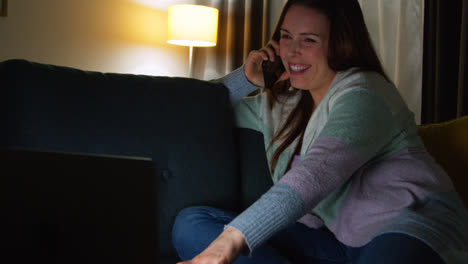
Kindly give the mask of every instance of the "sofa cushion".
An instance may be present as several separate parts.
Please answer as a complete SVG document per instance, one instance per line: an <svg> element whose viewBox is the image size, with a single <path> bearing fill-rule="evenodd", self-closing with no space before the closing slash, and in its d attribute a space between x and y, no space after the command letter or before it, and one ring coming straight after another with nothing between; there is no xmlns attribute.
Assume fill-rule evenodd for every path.
<svg viewBox="0 0 468 264"><path fill-rule="evenodd" d="M151 157L161 169L158 173L160 203L159 220L161 256L174 256L170 236L174 217L182 208L193 205L208 205L231 209L237 207L239 184L232 123L227 89L222 85L186 78L142 76L137 75L93 72L20 60L11 60L0 63L1 97L1 117L0 147L10 147L49 151L119 155Z"/></svg>
<svg viewBox="0 0 468 264"><path fill-rule="evenodd" d="M236 145L238 149L239 161L239 167L241 178L241 190L240 209L243 210L247 208L265 193L273 184L270 173L266 156L263 134L254 130L243 128L236 128Z"/></svg>
<svg viewBox="0 0 468 264"><path fill-rule="evenodd" d="M420 125L418 132L422 139L427 150L448 174L451 178L455 186L455 188L462 198L466 206L468 206L468 179L467 175L468 167L468 115L454 120L435 124Z"/></svg>

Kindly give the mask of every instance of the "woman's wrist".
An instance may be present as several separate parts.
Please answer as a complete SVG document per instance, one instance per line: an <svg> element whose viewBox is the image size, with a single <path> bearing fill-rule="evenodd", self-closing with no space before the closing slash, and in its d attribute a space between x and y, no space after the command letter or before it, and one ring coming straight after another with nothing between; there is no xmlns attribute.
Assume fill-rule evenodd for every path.
<svg viewBox="0 0 468 264"><path fill-rule="evenodd" d="M246 245L246 243L242 233L240 231L233 227L228 226L223 232L224 233L231 239L236 248L243 249Z"/></svg>
<svg viewBox="0 0 468 264"><path fill-rule="evenodd" d="M240 256L243 250L247 245L243 236L241 232L234 228L228 226L215 241L218 240L217 242L221 243L226 246L228 256L229 255L229 260L234 261L239 256Z"/></svg>
<svg viewBox="0 0 468 264"><path fill-rule="evenodd" d="M227 227L204 251L191 260L178 263L181 264L206 263L232 263L240 256L243 249L247 246L243 236L241 232L236 229L232 227Z"/></svg>

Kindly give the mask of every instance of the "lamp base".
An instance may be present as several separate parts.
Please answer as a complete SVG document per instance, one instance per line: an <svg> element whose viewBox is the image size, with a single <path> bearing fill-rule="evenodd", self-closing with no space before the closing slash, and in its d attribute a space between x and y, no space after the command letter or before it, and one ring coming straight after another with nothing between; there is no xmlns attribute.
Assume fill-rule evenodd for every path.
<svg viewBox="0 0 468 264"><path fill-rule="evenodd" d="M191 44L189 47L189 77L192 78L193 78L192 62L193 54L193 47Z"/></svg>

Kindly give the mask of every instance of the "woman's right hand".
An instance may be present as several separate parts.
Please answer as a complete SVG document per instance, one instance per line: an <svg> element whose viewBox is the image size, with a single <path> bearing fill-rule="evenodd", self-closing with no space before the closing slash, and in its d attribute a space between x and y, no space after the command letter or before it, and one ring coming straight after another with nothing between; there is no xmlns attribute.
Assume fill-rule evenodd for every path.
<svg viewBox="0 0 468 264"><path fill-rule="evenodd" d="M254 50L250 52L246 60L244 68L244 72L247 79L250 82L254 85L261 87L265 86L263 75L262 62L265 60L275 61L275 56L279 55L279 43L273 40L270 40L265 47L259 50ZM288 78L287 74L283 74L280 78L281 81Z"/></svg>

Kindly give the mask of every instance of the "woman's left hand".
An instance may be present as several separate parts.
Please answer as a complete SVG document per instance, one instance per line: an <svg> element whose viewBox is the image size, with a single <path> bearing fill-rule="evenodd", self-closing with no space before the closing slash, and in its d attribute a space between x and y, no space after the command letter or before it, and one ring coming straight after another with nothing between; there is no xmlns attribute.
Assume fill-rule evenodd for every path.
<svg viewBox="0 0 468 264"><path fill-rule="evenodd" d="M242 250L246 245L243 235L237 230L231 227L228 227L202 252L197 256L190 260L177 263L180 264L229 264L235 261L240 254L241 254Z"/></svg>

